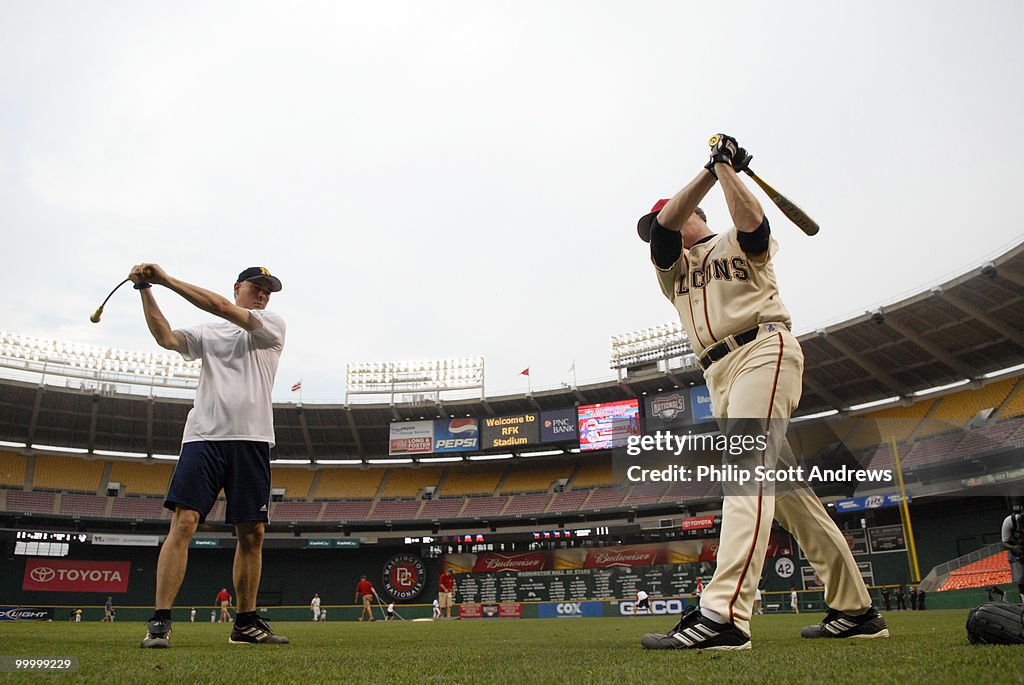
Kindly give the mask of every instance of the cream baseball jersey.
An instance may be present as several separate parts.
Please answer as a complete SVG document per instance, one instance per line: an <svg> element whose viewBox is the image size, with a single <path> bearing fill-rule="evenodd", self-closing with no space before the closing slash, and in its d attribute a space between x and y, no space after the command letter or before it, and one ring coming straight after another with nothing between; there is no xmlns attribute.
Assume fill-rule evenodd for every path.
<svg viewBox="0 0 1024 685"><path fill-rule="evenodd" d="M791 317L780 298L778 286L771 259L778 249L775 239L770 237L769 250L759 255L747 255L740 246L736 227L725 232L707 237L682 252L677 261L665 270L655 264L662 292L675 305L694 351L699 356L707 348L731 335L737 335L763 323L776 322L791 328Z"/></svg>

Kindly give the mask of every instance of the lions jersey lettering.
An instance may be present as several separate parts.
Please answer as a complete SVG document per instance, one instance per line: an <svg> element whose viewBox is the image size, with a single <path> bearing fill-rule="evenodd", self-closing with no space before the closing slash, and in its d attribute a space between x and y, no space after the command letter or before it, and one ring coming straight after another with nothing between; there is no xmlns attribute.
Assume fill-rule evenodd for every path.
<svg viewBox="0 0 1024 685"><path fill-rule="evenodd" d="M736 335L768 321L790 325L790 315L780 300L771 258L778 247L772 237L767 254L748 256L739 245L737 229L733 228L728 231L714 236L683 251L681 258L667 270L657 270L662 291L675 305L695 353L701 354L705 348L731 335Z"/></svg>
<svg viewBox="0 0 1024 685"><path fill-rule="evenodd" d="M697 269L690 272L690 282L693 288L704 288L710 280L730 280L734 278L739 281L748 281L750 277L746 260L738 256L730 260L723 258L714 260L703 269ZM676 293L681 295L687 293L689 289L686 285L686 274L680 274Z"/></svg>

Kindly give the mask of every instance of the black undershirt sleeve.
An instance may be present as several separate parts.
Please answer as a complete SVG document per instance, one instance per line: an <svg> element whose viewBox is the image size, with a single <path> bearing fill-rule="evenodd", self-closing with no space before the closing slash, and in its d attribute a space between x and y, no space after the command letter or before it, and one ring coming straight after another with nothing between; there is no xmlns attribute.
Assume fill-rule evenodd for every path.
<svg viewBox="0 0 1024 685"><path fill-rule="evenodd" d="M655 217L653 222L650 235L651 239L650 243L652 260L659 269L666 270L677 262L682 253L682 236L680 232L667 229L660 225Z"/></svg>
<svg viewBox="0 0 1024 685"><path fill-rule="evenodd" d="M767 251L769 247L770 230L768 221L765 215L759 227L752 232L737 231L738 235L737 237L739 245L744 252L750 255L760 255Z"/></svg>

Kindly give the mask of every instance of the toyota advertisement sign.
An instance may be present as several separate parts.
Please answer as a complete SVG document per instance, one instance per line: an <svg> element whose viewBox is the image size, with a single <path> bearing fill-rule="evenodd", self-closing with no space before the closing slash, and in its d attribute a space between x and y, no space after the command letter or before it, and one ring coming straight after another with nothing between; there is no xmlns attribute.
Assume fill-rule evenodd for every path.
<svg viewBox="0 0 1024 685"><path fill-rule="evenodd" d="M27 590L54 592L73 592L122 593L127 592L130 569L130 561L87 561L40 558L27 559L24 575L22 589Z"/></svg>

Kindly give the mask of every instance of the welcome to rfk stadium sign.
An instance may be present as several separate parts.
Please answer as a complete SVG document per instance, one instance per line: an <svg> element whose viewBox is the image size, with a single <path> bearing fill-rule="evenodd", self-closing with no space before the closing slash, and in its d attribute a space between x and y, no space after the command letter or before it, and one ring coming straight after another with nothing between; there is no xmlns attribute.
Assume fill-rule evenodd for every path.
<svg viewBox="0 0 1024 685"><path fill-rule="evenodd" d="M57 559L37 559L27 559L22 589L55 592L87 592L122 593L127 591L130 569L130 561L81 561Z"/></svg>

